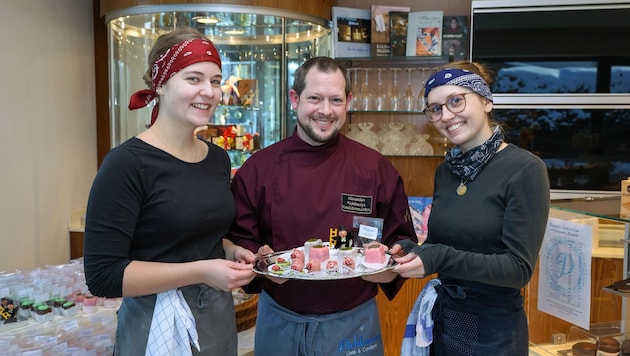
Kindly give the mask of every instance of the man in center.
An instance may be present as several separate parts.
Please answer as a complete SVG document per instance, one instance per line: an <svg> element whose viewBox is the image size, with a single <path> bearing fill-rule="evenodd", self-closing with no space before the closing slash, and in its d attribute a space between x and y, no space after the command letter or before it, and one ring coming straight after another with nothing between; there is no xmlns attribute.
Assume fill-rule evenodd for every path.
<svg viewBox="0 0 630 356"><path fill-rule="evenodd" d="M294 84L289 93L290 102L297 115L297 126L291 136L252 155L237 172L231 184L236 206L236 216L228 238L235 243L259 254L288 250L303 245L307 239L327 237L331 226L353 226L353 216L383 218L382 243L388 246L405 239L417 241L410 217L408 202L402 179L389 160L378 152L340 134L352 95L345 68L329 57L316 57L307 61L296 71ZM370 355L383 355L384 351L377 306L375 298L380 287L388 298L392 299L405 281L388 270L377 274L341 280L304 280L257 277L246 289L253 294L260 291L255 340L255 355L293 355L326 356L355 354Z"/></svg>

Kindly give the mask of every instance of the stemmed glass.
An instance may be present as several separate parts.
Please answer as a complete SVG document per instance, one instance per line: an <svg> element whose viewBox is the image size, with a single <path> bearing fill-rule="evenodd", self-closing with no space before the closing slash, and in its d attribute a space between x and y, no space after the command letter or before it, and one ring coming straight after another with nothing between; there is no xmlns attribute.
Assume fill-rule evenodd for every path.
<svg viewBox="0 0 630 356"><path fill-rule="evenodd" d="M399 111L401 108L401 102L397 88L398 84L397 74L402 69L400 68L391 68L392 74L392 88L390 94L390 109L393 111Z"/></svg>
<svg viewBox="0 0 630 356"><path fill-rule="evenodd" d="M374 107L378 111L382 111L386 110L387 102L387 96L383 88L382 77L382 73L386 68L377 68L377 84Z"/></svg>
<svg viewBox="0 0 630 356"><path fill-rule="evenodd" d="M369 74L370 68L364 68L365 76L363 85L361 91L361 99L359 107L360 110L367 111L371 110L373 103L373 96L369 88Z"/></svg>
<svg viewBox="0 0 630 356"><path fill-rule="evenodd" d="M417 69L422 72L421 77L421 88L418 97L417 106L418 104L417 110L420 111L424 110L425 104L424 93L424 89L426 81L426 73L428 72L429 68L424 67Z"/></svg>
<svg viewBox="0 0 630 356"><path fill-rule="evenodd" d="M413 92L411 82L411 72L415 69L411 68L405 68L408 74L408 84L406 92L403 98L403 110L408 111L413 111L416 105L414 105L416 100L414 94L413 96Z"/></svg>
<svg viewBox="0 0 630 356"><path fill-rule="evenodd" d="M351 92L352 92L352 98L350 102L349 109L351 111L358 110L361 99L360 91L358 81L359 72L359 68L349 68L348 71L353 80Z"/></svg>

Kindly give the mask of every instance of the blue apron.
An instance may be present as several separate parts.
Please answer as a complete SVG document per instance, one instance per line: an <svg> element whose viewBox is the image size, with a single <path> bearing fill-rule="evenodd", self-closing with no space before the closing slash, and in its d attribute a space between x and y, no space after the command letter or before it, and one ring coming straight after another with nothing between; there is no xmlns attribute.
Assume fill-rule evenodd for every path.
<svg viewBox="0 0 630 356"><path fill-rule="evenodd" d="M330 314L320 315L295 313L277 304L264 290L259 297L258 303L254 355L259 356L281 355L310 356L344 356L349 355L380 356L384 355L383 345L377 306L374 298L351 310Z"/></svg>

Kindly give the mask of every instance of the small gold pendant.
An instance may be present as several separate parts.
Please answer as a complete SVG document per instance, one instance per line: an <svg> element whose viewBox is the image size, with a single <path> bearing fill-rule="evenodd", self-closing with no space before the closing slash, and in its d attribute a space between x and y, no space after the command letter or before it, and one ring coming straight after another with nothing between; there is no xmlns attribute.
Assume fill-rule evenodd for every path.
<svg viewBox="0 0 630 356"><path fill-rule="evenodd" d="M464 182L460 182L460 185L457 187L456 192L458 196L462 196L467 192L467 188Z"/></svg>

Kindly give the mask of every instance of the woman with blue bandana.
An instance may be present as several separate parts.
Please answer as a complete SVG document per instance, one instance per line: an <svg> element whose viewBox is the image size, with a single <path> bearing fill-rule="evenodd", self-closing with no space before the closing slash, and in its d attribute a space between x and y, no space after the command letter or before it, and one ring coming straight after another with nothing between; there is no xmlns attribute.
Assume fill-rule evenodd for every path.
<svg viewBox="0 0 630 356"><path fill-rule="evenodd" d="M501 128L488 118L493 106L493 97L483 73L469 63L458 63L438 70L427 80L424 93L426 118L454 145L436 171L432 210L429 218L427 239L421 246L401 241L391 249L391 254L399 254L394 271L407 278L422 278L436 273L438 277L430 281L422 292L410 316L403 344L403 355L528 355L528 326L520 291L531 279L545 231L549 208L549 184L546 166L540 158L521 148L505 142Z"/></svg>

